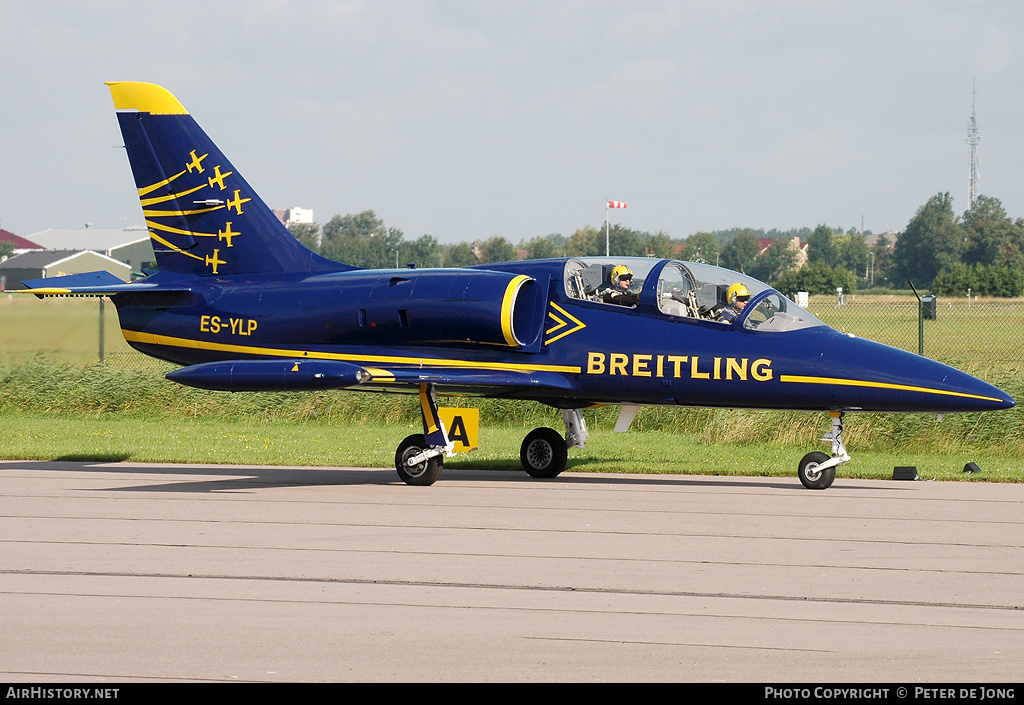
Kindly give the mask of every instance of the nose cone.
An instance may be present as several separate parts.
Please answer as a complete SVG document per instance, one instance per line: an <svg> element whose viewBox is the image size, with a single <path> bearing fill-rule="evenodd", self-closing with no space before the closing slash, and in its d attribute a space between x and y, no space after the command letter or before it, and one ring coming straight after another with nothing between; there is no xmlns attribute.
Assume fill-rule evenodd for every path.
<svg viewBox="0 0 1024 705"><path fill-rule="evenodd" d="M937 410L941 414L943 409L950 412L972 412L1004 410L1015 406L1015 401L1009 395L998 388L978 378L946 365L929 360L927 365L920 365L917 371L909 375L905 386L921 388L921 403L928 406L927 411Z"/></svg>
<svg viewBox="0 0 1024 705"><path fill-rule="evenodd" d="M918 412L941 413L993 411L1013 408L1016 402L1006 393L985 381L949 366L921 356L881 344L831 331L831 340L825 344L816 367L818 375L804 375L799 381L805 384L820 384L819 390L833 395L834 408L887 412Z"/></svg>

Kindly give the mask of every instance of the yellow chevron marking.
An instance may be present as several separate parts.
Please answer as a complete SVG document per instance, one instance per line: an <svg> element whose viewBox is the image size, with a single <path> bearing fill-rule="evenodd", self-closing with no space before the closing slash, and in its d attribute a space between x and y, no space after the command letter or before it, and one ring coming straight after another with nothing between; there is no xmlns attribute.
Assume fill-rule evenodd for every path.
<svg viewBox="0 0 1024 705"><path fill-rule="evenodd" d="M547 336L568 326L570 321L575 325L567 330L554 337L547 339L544 344L548 345L560 339L578 331L586 327L584 323L551 301L551 307L555 309L569 320L565 320L549 311L548 316L558 324L544 332Z"/></svg>

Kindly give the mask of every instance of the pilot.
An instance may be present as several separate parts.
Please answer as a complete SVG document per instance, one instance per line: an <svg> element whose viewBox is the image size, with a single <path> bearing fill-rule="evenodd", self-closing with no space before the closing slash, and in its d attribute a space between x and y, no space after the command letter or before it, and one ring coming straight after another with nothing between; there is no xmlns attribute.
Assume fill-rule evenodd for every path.
<svg viewBox="0 0 1024 705"><path fill-rule="evenodd" d="M626 265L619 265L613 268L610 277L610 285L600 292L602 300L606 303L611 303L626 306L636 306L640 294L632 294L628 291L632 281L633 273Z"/></svg>
<svg viewBox="0 0 1024 705"><path fill-rule="evenodd" d="M741 283L737 283L730 286L726 292L726 306L720 309L716 317L717 321L725 323L733 323L744 309L750 297L750 291Z"/></svg>

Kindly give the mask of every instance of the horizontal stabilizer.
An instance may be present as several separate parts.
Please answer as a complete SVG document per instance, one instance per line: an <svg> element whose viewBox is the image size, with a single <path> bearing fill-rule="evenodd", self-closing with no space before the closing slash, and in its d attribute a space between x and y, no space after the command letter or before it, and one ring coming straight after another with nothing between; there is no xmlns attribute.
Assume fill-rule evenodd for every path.
<svg viewBox="0 0 1024 705"><path fill-rule="evenodd" d="M339 361L309 360L237 360L202 363L182 368L166 374L165 378L180 384L205 389L223 391L301 391L339 389L354 386L370 379L370 374L358 365Z"/></svg>
<svg viewBox="0 0 1024 705"><path fill-rule="evenodd" d="M40 279L22 281L22 284L31 289L57 286L64 287L86 287L122 285L126 282L106 270L92 272L66 275Z"/></svg>
<svg viewBox="0 0 1024 705"><path fill-rule="evenodd" d="M118 294L159 290L164 291L187 291L187 288L176 288L160 287L156 284L143 282L135 283L127 283L110 273L101 271L21 281L27 289L16 292L33 294L40 298L47 296L112 296Z"/></svg>

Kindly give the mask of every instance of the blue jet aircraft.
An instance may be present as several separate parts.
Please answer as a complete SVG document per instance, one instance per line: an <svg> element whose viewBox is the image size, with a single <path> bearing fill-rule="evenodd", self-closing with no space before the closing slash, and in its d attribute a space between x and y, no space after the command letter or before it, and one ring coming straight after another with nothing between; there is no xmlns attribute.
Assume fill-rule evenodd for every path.
<svg viewBox="0 0 1024 705"><path fill-rule="evenodd" d="M798 477L807 488L824 489L833 483L837 466L849 460L841 435L845 412L977 412L1012 408L1015 401L996 387L935 361L834 330L767 285L734 272L702 264L670 260L586 257L481 265L467 268L367 270L331 261L305 248L289 232L173 95L155 84L119 82L109 84L159 271L130 284L102 272L24 282L38 296L108 295L117 308L124 338L137 351L183 366L165 376L174 382L211 390L258 391L343 389L419 394L424 432L407 437L396 450L396 471L407 484L434 484L453 445L436 409L436 396L464 395L532 400L561 411L566 433L542 427L527 434L520 451L523 468L533 477L552 478L565 468L568 448L583 447L588 435L582 410L598 404L622 405L616 430L626 430L640 405L816 410L831 415L831 453L811 452L799 462Z"/></svg>

